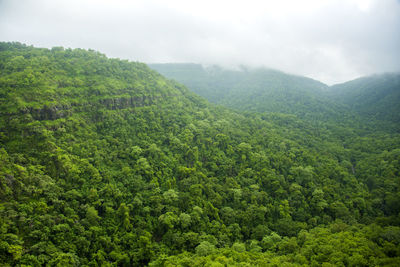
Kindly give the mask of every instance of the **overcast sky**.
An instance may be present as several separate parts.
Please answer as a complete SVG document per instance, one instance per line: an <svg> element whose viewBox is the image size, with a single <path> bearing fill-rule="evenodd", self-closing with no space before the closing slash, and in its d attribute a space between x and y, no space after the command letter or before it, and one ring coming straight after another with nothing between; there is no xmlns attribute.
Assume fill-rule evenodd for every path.
<svg viewBox="0 0 400 267"><path fill-rule="evenodd" d="M307 76L329 84L346 81L361 76L379 72L400 71L400 0L394 0L244 0L240 1L230 0L132 0L0 0L0 41L16 41L40 47L63 46L73 48L89 48L97 50L108 56L150 63L161 62L190 62L206 64L218 64L230 67L241 65L270 67L291 73Z"/></svg>

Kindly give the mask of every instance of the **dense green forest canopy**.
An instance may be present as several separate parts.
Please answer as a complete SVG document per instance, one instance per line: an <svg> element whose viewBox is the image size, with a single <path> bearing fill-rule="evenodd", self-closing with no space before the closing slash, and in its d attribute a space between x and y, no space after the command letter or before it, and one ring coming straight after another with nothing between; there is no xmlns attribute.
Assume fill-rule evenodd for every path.
<svg viewBox="0 0 400 267"><path fill-rule="evenodd" d="M387 74L375 75L361 78L345 83L332 86L331 90L329 92L329 96L333 98L335 101L343 103L351 107L352 110L364 116L380 120L384 120L399 124L400 122L400 73L385 73Z"/></svg>
<svg viewBox="0 0 400 267"><path fill-rule="evenodd" d="M375 265L398 266L400 262L400 135L394 131L362 124L362 120L351 125L306 118L294 114L271 112L256 113L235 111L211 104L179 83L169 80L141 63L108 58L96 51L64 48L42 49L15 43L0 43L0 262L6 266L249 266L371 266ZM317 82L308 81L325 90L325 86ZM318 89L303 89L305 94ZM309 114L317 112L310 106Z"/></svg>
<svg viewBox="0 0 400 267"><path fill-rule="evenodd" d="M304 77L287 74L279 71L262 68L242 68L238 70L231 70L216 66L204 67L198 64L170 64L150 64L149 66L167 77L182 83L196 93L211 101L237 110L259 112L275 112L291 114L310 120L333 120L337 123L346 123L351 126L356 122L368 120L377 123L388 122L388 124L383 123L383 127L400 130L398 126L394 126L393 122L398 125L400 121L400 73L389 73L365 77L345 83L336 85L330 87L317 81Z"/></svg>
<svg viewBox="0 0 400 267"><path fill-rule="evenodd" d="M213 103L217 103L242 110L265 112L277 112L293 114L300 111L312 111L315 115L325 109L328 99L322 97L322 92L328 90L328 86L317 81L304 77L291 75L278 71L270 69L255 69L242 67L240 70L231 70L216 66L203 67L198 64L150 64L149 66L169 78L174 79L184 84L196 93L206 98Z"/></svg>

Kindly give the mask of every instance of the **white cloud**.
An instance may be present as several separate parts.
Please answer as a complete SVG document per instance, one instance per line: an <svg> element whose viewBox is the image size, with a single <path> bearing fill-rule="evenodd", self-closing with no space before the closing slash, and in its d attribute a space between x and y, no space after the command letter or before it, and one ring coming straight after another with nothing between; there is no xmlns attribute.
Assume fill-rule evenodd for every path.
<svg viewBox="0 0 400 267"><path fill-rule="evenodd" d="M266 66L297 74L310 76L328 83L339 82L376 72L391 71L400 71L400 2L395 0L283 0L279 1L245 0L205 0L201 1L179 0L160 1L96 0L22 0L18 1L0 0L0 41L18 41L39 46L49 47L56 46L92 48L111 56L147 62L195 62L207 64Z"/></svg>

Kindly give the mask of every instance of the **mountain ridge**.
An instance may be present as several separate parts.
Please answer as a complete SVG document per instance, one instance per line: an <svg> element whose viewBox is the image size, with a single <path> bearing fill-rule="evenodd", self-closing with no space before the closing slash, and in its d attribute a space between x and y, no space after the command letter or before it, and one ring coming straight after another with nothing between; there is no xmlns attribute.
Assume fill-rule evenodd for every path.
<svg viewBox="0 0 400 267"><path fill-rule="evenodd" d="M183 83L196 93L215 103L239 110L261 112L278 112L297 115L301 117L308 117L313 120L330 119L337 117L336 121L341 120L341 114L345 113L347 117L362 116L378 121L383 119L389 122L398 122L400 118L396 114L400 113L399 98L400 85L398 81L400 75L396 73L389 73L377 74L360 78L341 84L330 86L309 78L285 73L280 71L263 68L247 68L243 67L239 70L231 70L216 66L206 68L199 64L149 64L150 67L173 79ZM308 112L310 108L314 109L312 117ZM387 98L382 102L378 97Z"/></svg>
<svg viewBox="0 0 400 267"><path fill-rule="evenodd" d="M174 67L176 66L183 67L179 69L191 69L204 70L212 72L212 69L216 69L237 72L247 72L257 70L261 70L270 71L283 74L294 77L305 78L314 81L323 85L330 88L334 87L354 81L388 75L399 75L400 72L392 71L387 71L379 72L361 76L348 80L341 82L334 83L330 85L319 80L318 79L309 77L304 75L296 74L289 72L264 66L252 67L253 66L240 65L234 68L226 67L222 65L214 64L205 64L189 62L164 62L162 63L153 62L149 63L144 63L153 69L152 67L157 68L167 69L172 66Z"/></svg>
<svg viewBox="0 0 400 267"><path fill-rule="evenodd" d="M350 106L353 110L360 114L375 118L375 119L393 121L391 122L400 123L400 117L399 113L400 109L400 73L383 73L360 78L344 83L332 86L329 95L335 99Z"/></svg>

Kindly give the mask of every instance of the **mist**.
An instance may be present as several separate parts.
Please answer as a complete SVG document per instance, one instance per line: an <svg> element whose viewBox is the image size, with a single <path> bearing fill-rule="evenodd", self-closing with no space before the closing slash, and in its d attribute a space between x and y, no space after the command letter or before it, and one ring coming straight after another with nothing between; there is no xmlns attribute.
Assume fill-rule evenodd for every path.
<svg viewBox="0 0 400 267"><path fill-rule="evenodd" d="M186 62L199 63L207 65L215 64L231 68L241 65L253 67L267 67L313 78L328 84L338 83L374 73L400 71L400 1L392 0L378 0L318 1L314 0L298 1L291 0L277 1L178 1L123 1L89 0L85 1L69 0L52 1L48 0L22 0L18 1L4 0L0 2L0 41L16 41L40 47L60 46L74 48L96 49L110 57L114 57L149 63Z"/></svg>

